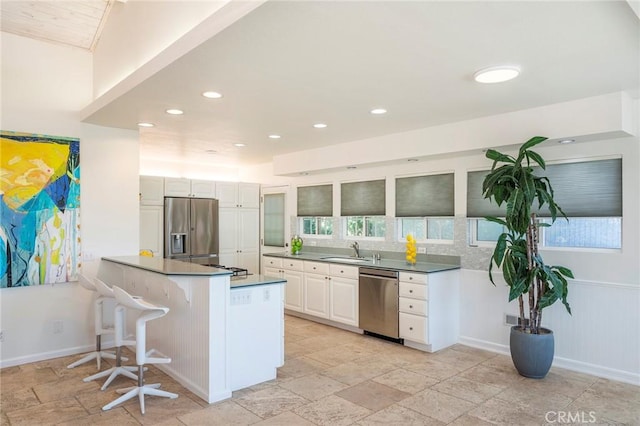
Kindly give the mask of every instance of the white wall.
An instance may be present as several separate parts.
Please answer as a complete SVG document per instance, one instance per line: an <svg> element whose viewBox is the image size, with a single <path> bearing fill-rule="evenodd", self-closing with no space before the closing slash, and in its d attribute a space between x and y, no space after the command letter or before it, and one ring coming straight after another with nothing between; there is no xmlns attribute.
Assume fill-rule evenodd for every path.
<svg viewBox="0 0 640 426"><path fill-rule="evenodd" d="M97 260L100 256L136 254L138 246L138 149L137 132L105 128L79 123L76 113L91 101L91 84L92 62L90 53L78 49L63 47L2 33L2 129L6 130L62 136L76 137L80 139L81 187L81 248L84 258L81 272L93 276L97 271ZM76 283L0 289L0 327L4 334L4 341L0 345L0 367L60 356L90 349L94 346L92 295ZM53 334L53 321L62 321L63 331L58 334Z"/></svg>

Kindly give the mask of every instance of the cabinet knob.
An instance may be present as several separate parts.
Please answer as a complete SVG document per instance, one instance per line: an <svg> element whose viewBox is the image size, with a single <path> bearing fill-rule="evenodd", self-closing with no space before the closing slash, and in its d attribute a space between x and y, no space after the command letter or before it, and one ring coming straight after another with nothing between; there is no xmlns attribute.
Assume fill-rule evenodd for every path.
<svg viewBox="0 0 640 426"><path fill-rule="evenodd" d="M409 290L409 293L413 293L413 290Z"/></svg>
<svg viewBox="0 0 640 426"><path fill-rule="evenodd" d="M413 329L413 327L409 327L409 330L412 331Z"/></svg>
<svg viewBox="0 0 640 426"><path fill-rule="evenodd" d="M342 271L341 269L340 273L344 273L343 269Z"/></svg>
<svg viewBox="0 0 640 426"><path fill-rule="evenodd" d="M413 277L409 277L409 280L413 280Z"/></svg>
<svg viewBox="0 0 640 426"><path fill-rule="evenodd" d="M410 305L409 308L412 309L413 309L413 305Z"/></svg>

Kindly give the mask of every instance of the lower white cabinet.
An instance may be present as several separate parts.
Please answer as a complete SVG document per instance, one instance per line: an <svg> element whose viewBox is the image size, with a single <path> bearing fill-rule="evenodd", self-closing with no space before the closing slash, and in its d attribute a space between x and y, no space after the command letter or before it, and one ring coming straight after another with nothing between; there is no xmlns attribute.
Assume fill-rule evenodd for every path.
<svg viewBox="0 0 640 426"><path fill-rule="evenodd" d="M329 276L310 273L304 273L304 312L318 317L325 318L329 318L329 300L330 287Z"/></svg>
<svg viewBox="0 0 640 426"><path fill-rule="evenodd" d="M358 325L359 310L358 309L359 305L358 288L359 288L358 277L359 272L358 267L339 265L341 264L330 264L330 305L329 319L338 322L357 327Z"/></svg>
<svg viewBox="0 0 640 426"><path fill-rule="evenodd" d="M400 272L399 287L399 335L406 341L404 345L433 352L457 343L459 332L459 318L458 299L459 295L458 280L459 271L455 270L427 274Z"/></svg>
<svg viewBox="0 0 640 426"><path fill-rule="evenodd" d="M140 250L151 250L156 257L163 257L163 245L164 225L163 221L164 209L162 205L140 205L139 246Z"/></svg>
<svg viewBox="0 0 640 426"><path fill-rule="evenodd" d="M285 259L270 257L263 257L263 275L270 276L286 279L284 295L284 304L285 308L293 311L304 312L303 300L304 290L304 283L303 262L295 259Z"/></svg>

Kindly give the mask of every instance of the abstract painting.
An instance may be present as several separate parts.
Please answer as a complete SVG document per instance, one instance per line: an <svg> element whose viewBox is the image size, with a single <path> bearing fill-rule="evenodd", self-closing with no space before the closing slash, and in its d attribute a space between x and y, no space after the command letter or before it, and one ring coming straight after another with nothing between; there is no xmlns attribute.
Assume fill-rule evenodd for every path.
<svg viewBox="0 0 640 426"><path fill-rule="evenodd" d="M0 216L1 220L0 237L0 288L18 287L76 281L80 264L80 168L79 139L0 131Z"/></svg>

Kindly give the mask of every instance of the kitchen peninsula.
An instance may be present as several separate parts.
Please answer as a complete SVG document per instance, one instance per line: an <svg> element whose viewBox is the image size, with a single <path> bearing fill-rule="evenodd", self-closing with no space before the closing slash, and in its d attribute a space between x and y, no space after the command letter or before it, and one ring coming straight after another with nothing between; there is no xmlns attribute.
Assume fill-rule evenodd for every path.
<svg viewBox="0 0 640 426"><path fill-rule="evenodd" d="M277 368L284 364L283 279L255 275L231 277L231 271L167 259L138 256L102 257L97 277L109 284L119 286L129 293L168 307L170 311L166 316L155 321L147 330L147 347L154 348L172 359L171 363L157 366L208 403L219 401L231 397L230 392L275 378ZM129 318L128 330L132 330L134 318Z"/></svg>

